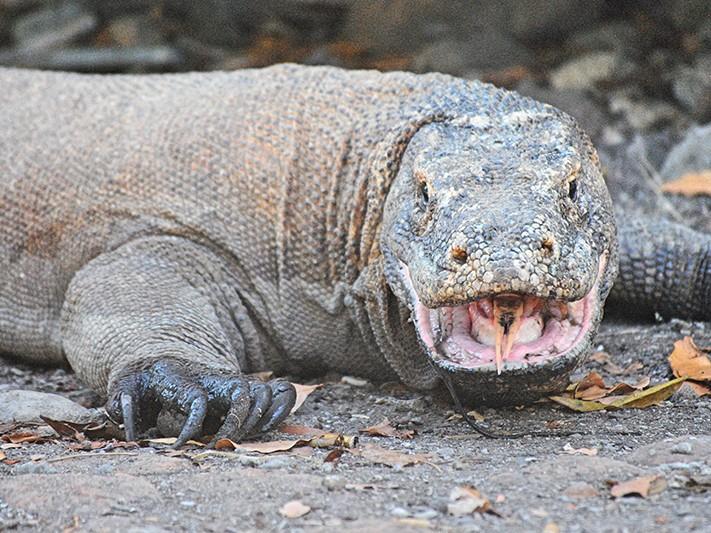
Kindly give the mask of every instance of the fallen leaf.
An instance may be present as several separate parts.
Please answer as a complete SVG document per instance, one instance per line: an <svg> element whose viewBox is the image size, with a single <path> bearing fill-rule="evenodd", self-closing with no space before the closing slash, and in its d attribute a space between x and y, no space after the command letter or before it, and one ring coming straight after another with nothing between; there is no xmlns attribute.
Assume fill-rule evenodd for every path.
<svg viewBox="0 0 711 533"><path fill-rule="evenodd" d="M60 436L69 438L81 442L86 440L85 435L67 423L63 421L54 420L44 416L40 415L40 418L45 422Z"/></svg>
<svg viewBox="0 0 711 533"><path fill-rule="evenodd" d="M607 389L603 379L598 372L593 371L588 374L578 383L574 389L574 394L575 398L587 400L597 399L606 395Z"/></svg>
<svg viewBox="0 0 711 533"><path fill-rule="evenodd" d="M563 448L563 452L567 454L574 455L596 456L598 453L598 449L594 448L574 448L570 443L566 443Z"/></svg>
<svg viewBox="0 0 711 533"><path fill-rule="evenodd" d="M4 461L7 457L5 453L2 451L0 451L0 461Z"/></svg>
<svg viewBox="0 0 711 533"><path fill-rule="evenodd" d="M154 444L173 445L177 441L177 437L162 437L164 438L143 439L137 442L142 445ZM195 446L201 447L205 447L205 444L201 442L193 440L189 440L185 443Z"/></svg>
<svg viewBox="0 0 711 533"><path fill-rule="evenodd" d="M296 391L296 400L294 405L290 413L291 415L298 410L302 406L306 399L313 391L322 386L322 384L310 385L305 385L294 383L292 383Z"/></svg>
<svg viewBox="0 0 711 533"><path fill-rule="evenodd" d="M395 437L402 439L412 439L415 434L415 430L398 430L391 425L389 420L386 417L383 421L376 425L360 430L361 433L365 433L371 436Z"/></svg>
<svg viewBox="0 0 711 533"><path fill-rule="evenodd" d="M400 518L395 521L400 525L406 526L410 528L424 528L428 529L432 527L432 524L429 520L421 518Z"/></svg>
<svg viewBox="0 0 711 533"><path fill-rule="evenodd" d="M24 431L19 432L8 435L3 435L1 439L12 444L41 443L48 442L49 440L48 438L42 435L35 433Z"/></svg>
<svg viewBox="0 0 711 533"><path fill-rule="evenodd" d="M292 500L283 505L281 509L279 510L280 514L286 518L298 518L303 516L307 514L311 511L311 507L302 503L301 501L297 500Z"/></svg>
<svg viewBox="0 0 711 533"><path fill-rule="evenodd" d="M478 422L484 422L486 418L482 414L475 410L472 410L466 413L471 418Z"/></svg>
<svg viewBox="0 0 711 533"><path fill-rule="evenodd" d="M345 449L341 448L336 448L328 453L324 459L324 462L337 462L343 454Z"/></svg>
<svg viewBox="0 0 711 533"><path fill-rule="evenodd" d="M352 436L334 433L322 433L309 439L282 440L263 442L246 442L238 443L226 438L219 439L215 444L215 449L219 450L224 449L237 449L267 454L292 450L293 448L300 447L309 446L313 448L330 448L334 447L347 448L353 448L357 446L358 440L357 436Z"/></svg>
<svg viewBox="0 0 711 533"><path fill-rule="evenodd" d="M640 496L645 498L651 495L657 494L665 490L667 485L664 477L657 475L649 475L635 478L612 486L610 491L612 496L616 498L627 496Z"/></svg>
<svg viewBox="0 0 711 533"><path fill-rule="evenodd" d="M548 398L577 412L589 412L607 409L645 408L652 405L656 405L669 398L679 389L686 378L678 378L641 390L636 390L634 385L621 384L608 390L612 392L625 389L632 390L629 394L608 396L594 400L583 400L567 395L553 396Z"/></svg>
<svg viewBox="0 0 711 533"><path fill-rule="evenodd" d="M689 197L704 195L711 196L711 170L703 170L701 171L687 173L675 180L664 183L661 188L662 192L667 192L675 194L680 194Z"/></svg>
<svg viewBox="0 0 711 533"><path fill-rule="evenodd" d="M558 525L554 522L549 522L544 526L543 531L543 533L559 533L560 529Z"/></svg>
<svg viewBox="0 0 711 533"><path fill-rule="evenodd" d="M660 384L659 384L643 390L636 391L612 403L608 406L618 409L629 408L644 408L661 403L673 395L681 386L686 378L677 378Z"/></svg>
<svg viewBox="0 0 711 533"><path fill-rule="evenodd" d="M370 383L364 379L346 375L341 377L341 383L346 384L357 387L365 387Z"/></svg>
<svg viewBox="0 0 711 533"><path fill-rule="evenodd" d="M490 501L485 497L474 487L463 485L454 488L450 494L450 502L447 506L447 512L454 516L464 516L475 512L482 513L488 513L500 516L492 507Z"/></svg>
<svg viewBox="0 0 711 533"><path fill-rule="evenodd" d="M687 336L680 340L674 342L674 348L668 359L674 375L678 377L684 377L698 381L711 381L711 360L708 355L698 348L691 337Z"/></svg>
<svg viewBox="0 0 711 533"><path fill-rule="evenodd" d="M711 386L698 383L691 381L687 381L683 384L682 388L687 387L698 397L708 396L711 395Z"/></svg>
<svg viewBox="0 0 711 533"><path fill-rule="evenodd" d="M383 448L373 444L366 444L357 449L351 450L352 455L359 456L371 462L378 464L382 464L393 467L404 467L424 463L431 464L432 456L429 454L403 453L388 449Z"/></svg>

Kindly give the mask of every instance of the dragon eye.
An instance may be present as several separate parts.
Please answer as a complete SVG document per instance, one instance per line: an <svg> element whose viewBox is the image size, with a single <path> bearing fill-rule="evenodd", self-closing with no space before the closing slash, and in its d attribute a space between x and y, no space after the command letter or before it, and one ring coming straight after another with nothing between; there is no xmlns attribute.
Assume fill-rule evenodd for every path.
<svg viewBox="0 0 711 533"><path fill-rule="evenodd" d="M429 196L429 191L427 183L425 181L421 181L419 187L419 191L420 197L424 205L428 205L430 197Z"/></svg>
<svg viewBox="0 0 711 533"><path fill-rule="evenodd" d="M575 201L577 198L578 187L577 186L577 178L575 178L568 182L568 195L571 201Z"/></svg>

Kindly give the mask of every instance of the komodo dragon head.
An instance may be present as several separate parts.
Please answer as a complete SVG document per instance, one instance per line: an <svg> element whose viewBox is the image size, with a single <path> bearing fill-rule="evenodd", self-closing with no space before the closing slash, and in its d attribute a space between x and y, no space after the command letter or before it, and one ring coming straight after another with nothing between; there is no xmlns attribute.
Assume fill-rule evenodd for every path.
<svg viewBox="0 0 711 533"><path fill-rule="evenodd" d="M603 305L617 271L616 231L610 201L595 150L573 119L551 107L536 103L534 109L455 120L436 121L422 126L410 140L387 198L380 243L385 260L386 281L399 300L408 305L421 347L439 372L453 383L457 391L469 401L496 405L530 401L565 387L570 374L587 356L602 316Z"/></svg>

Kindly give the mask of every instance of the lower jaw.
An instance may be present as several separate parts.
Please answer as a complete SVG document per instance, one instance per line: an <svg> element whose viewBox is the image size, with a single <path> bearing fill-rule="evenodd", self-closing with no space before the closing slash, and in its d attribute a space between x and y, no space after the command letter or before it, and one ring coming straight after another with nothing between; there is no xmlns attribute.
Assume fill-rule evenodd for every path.
<svg viewBox="0 0 711 533"><path fill-rule="evenodd" d="M567 387L570 381L570 376L585 359L589 351L589 345L579 347L576 352L553 360L545 365L523 365L519 368L508 368L506 372L499 375L494 371L483 371L479 369L464 369L458 366L449 364L445 361L433 361L439 372L453 387L458 399L466 406L486 405L495 407L528 404L562 391Z"/></svg>

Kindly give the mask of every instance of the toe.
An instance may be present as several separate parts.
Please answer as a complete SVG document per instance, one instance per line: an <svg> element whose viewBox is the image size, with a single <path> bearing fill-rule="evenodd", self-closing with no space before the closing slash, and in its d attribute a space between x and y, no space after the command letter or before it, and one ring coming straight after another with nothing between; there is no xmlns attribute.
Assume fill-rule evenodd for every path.
<svg viewBox="0 0 711 533"><path fill-rule="evenodd" d="M272 400L269 408L253 431L253 433L269 431L280 424L290 413L296 401L296 390L292 384L284 380L274 380L269 383L272 393Z"/></svg>

